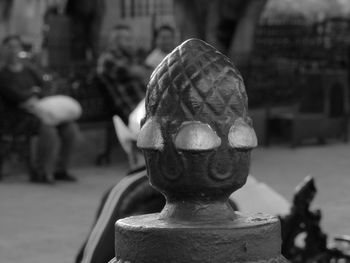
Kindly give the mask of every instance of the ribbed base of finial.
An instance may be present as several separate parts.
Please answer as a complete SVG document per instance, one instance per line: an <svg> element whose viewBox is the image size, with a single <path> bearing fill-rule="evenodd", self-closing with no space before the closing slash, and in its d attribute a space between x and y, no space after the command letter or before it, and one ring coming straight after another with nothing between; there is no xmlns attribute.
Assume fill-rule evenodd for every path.
<svg viewBox="0 0 350 263"><path fill-rule="evenodd" d="M281 242L280 231L280 225L277 218L260 214L252 217L244 217L240 214L234 221L218 222L169 222L159 219L159 214L146 215L131 217L120 220L116 224L116 254L117 260L126 261L133 263L168 263L172 262L181 263L209 263L218 262L222 263L247 262L272 263L289 262L280 255Z"/></svg>

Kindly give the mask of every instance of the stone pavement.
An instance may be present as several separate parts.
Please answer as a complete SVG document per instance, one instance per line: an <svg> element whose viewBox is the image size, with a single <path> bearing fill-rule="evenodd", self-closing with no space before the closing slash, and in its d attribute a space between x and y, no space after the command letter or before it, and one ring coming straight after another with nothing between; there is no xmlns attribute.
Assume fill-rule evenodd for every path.
<svg viewBox="0 0 350 263"><path fill-rule="evenodd" d="M79 179L77 184L59 183L53 186L37 185L27 183L24 174L8 176L0 185L0 263L7 263L23 262L30 263L72 263L76 254L92 223L97 205L103 192L122 178L127 168L125 159L116 161L111 166L103 167L96 167L87 161L79 163L73 170ZM254 151L252 155L252 165L251 172L257 179L266 183L290 200L292 196L294 188L306 175L311 174L316 178L316 183L319 189L315 204L322 209L324 217L322 221L325 231L332 234L350 233L350 145L336 142L323 146L306 146L295 149L291 149L286 146L275 146L268 148L261 148Z"/></svg>

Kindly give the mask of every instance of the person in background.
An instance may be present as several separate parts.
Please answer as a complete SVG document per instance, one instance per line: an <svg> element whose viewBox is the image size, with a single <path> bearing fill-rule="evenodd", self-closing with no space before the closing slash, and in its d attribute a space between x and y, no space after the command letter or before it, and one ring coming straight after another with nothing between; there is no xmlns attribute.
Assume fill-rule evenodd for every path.
<svg viewBox="0 0 350 263"><path fill-rule="evenodd" d="M117 25L111 30L108 42L108 49L100 55L97 64L97 73L100 84L101 90L105 98L106 103L112 116L116 114L121 117L124 122L127 123L129 115L143 98L144 98L146 90L147 73L146 69L139 58L136 55L131 28L127 25Z"/></svg>
<svg viewBox="0 0 350 263"><path fill-rule="evenodd" d="M163 59L172 51L175 46L175 32L173 28L167 25L163 25L157 29L155 36L155 48L147 57L145 61L145 64L149 69L154 70Z"/></svg>
<svg viewBox="0 0 350 263"><path fill-rule="evenodd" d="M97 74L107 74L112 76L110 77L115 77L116 72L113 70L118 69L117 66L125 66L132 63L134 58L133 56L134 48L132 36L132 31L129 25L121 24L113 27L109 34L107 41L107 47L105 51L101 53L98 59L97 64Z"/></svg>
<svg viewBox="0 0 350 263"><path fill-rule="evenodd" d="M19 36L12 35L5 38L2 44L2 48L4 59L4 65L0 72L0 96L9 115L13 116L10 120L10 128L17 132L19 131L24 134L32 133L31 135L38 135L36 147L36 158L34 168L30 175L30 181L37 183L52 183L56 180L69 181L77 181L74 177L67 172L68 165L77 137L77 127L75 123L71 122L62 123L56 126L46 124L38 117L39 113L39 107L37 107L42 89L44 85L43 80L35 70L24 63L20 57L23 50L23 44Z"/></svg>

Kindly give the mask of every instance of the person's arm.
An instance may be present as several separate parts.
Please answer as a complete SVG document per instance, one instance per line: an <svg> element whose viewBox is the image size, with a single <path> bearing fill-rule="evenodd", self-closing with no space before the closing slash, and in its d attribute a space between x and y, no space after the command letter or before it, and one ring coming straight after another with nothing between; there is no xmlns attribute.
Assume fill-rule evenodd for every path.
<svg viewBox="0 0 350 263"><path fill-rule="evenodd" d="M38 110L38 105L39 99L37 97L33 96L28 99L18 104L18 107L26 111L35 115L37 115L36 114Z"/></svg>
<svg viewBox="0 0 350 263"><path fill-rule="evenodd" d="M6 71L4 71L0 73L0 95L1 97L5 102L14 106L17 106L22 103L26 101L30 96L29 94L25 92L21 92L13 86L15 85L10 75L8 75Z"/></svg>
<svg viewBox="0 0 350 263"><path fill-rule="evenodd" d="M36 85L37 86L41 88L44 86L44 81L42 76L43 74L39 72L39 70L33 66L27 66L26 69L27 70L29 71L33 78Z"/></svg>
<svg viewBox="0 0 350 263"><path fill-rule="evenodd" d="M115 62L113 62L114 59L112 54L108 53L102 53L98 59L97 64L96 71L98 75L102 75L103 74L111 71L110 68L115 66L111 65Z"/></svg>
<svg viewBox="0 0 350 263"><path fill-rule="evenodd" d="M21 75L17 78L25 77L21 81L15 82L12 76L7 73L6 75L6 70L0 74L0 92L2 97L10 103L14 104L20 108L25 110L31 113L35 113L38 101L39 101L38 96L41 92L41 88L43 85L43 81L38 72L31 68L27 67L23 71L23 75ZM27 84L31 86L30 89L23 89L22 86L26 86ZM26 82L29 80L30 84ZM30 77L28 80L28 75ZM18 87L15 85L19 85Z"/></svg>
<svg viewBox="0 0 350 263"><path fill-rule="evenodd" d="M140 80L145 86L149 82L149 78L152 72L152 71L147 68L146 66L138 64L134 64L130 66L129 70L129 74L131 78L132 78Z"/></svg>

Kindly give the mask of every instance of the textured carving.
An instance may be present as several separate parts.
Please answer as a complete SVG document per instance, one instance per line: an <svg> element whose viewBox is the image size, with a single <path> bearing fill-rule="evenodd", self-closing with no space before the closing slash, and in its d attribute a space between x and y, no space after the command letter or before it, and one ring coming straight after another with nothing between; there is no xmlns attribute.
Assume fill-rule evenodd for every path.
<svg viewBox="0 0 350 263"><path fill-rule="evenodd" d="M183 116L189 118L197 117L202 118L208 115L210 120L214 117L223 117L239 115L247 116L247 97L241 75L228 58L220 53L209 45L205 44L199 40L191 40L186 42L174 50L157 68L151 76L147 98L147 113L153 116L158 114L162 115L166 112L182 111Z"/></svg>
<svg viewBox="0 0 350 263"><path fill-rule="evenodd" d="M170 198L185 198L189 194L199 200L221 199L226 197L245 183L248 172L250 149L257 146L256 136L247 113L247 98L242 77L238 71L228 58L220 53L211 46L199 40L189 40L178 47L169 55L162 62L153 73L149 84L146 99L146 108L147 112L137 145L144 150L149 171L152 185L162 192L167 193ZM181 191L172 184L176 180L181 186ZM220 187L220 191L214 190Z"/></svg>
<svg viewBox="0 0 350 263"><path fill-rule="evenodd" d="M257 139L248 114L247 98L242 77L228 58L203 41L193 39L185 42L165 58L152 75L146 98L146 116L143 121L137 144L144 151L150 183L166 196L166 205L160 214L143 215L119 220L116 224L116 256L130 260L134 263L161 263L166 262L189 263L232 262L287 262L280 255L280 227L277 218L260 214L253 217L246 217L234 211L227 201L231 193L244 185L248 175L251 149L257 146Z"/></svg>

